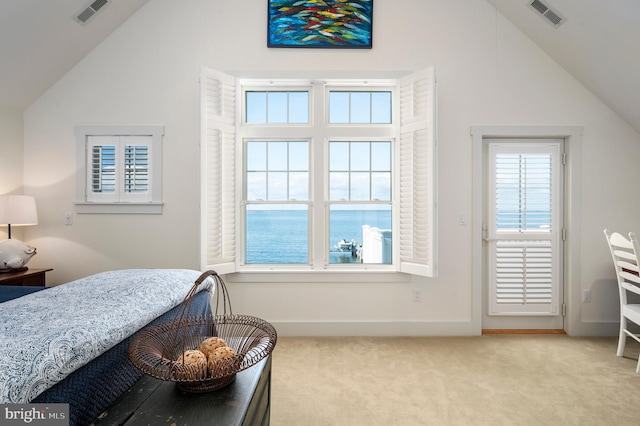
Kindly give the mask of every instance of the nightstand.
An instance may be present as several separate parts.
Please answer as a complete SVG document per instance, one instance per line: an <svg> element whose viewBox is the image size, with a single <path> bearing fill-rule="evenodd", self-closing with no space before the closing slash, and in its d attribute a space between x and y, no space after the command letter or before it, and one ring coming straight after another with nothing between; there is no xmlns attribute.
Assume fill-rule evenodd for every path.
<svg viewBox="0 0 640 426"><path fill-rule="evenodd" d="M46 286L45 273L54 269L28 269L23 271L0 273L0 285L5 286Z"/></svg>

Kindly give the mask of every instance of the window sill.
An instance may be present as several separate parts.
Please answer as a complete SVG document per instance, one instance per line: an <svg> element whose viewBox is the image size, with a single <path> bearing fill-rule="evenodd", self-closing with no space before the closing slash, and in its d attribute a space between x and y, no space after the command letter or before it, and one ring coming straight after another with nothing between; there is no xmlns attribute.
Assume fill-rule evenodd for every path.
<svg viewBox="0 0 640 426"><path fill-rule="evenodd" d="M238 272L226 275L224 279L230 282L247 283L337 283L368 283L409 282L411 279L411 275L398 272L392 267L372 267L368 269L349 269L345 268L335 269L326 269L320 270L308 268L295 268L277 267L264 267L247 269L243 269Z"/></svg>
<svg viewBox="0 0 640 426"><path fill-rule="evenodd" d="M81 214L161 214L163 203L97 203L75 202L76 213Z"/></svg>

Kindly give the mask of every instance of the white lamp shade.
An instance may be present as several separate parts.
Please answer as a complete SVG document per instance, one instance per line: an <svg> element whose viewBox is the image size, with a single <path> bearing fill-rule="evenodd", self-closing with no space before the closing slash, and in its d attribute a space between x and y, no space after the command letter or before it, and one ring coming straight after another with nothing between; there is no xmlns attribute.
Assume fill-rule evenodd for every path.
<svg viewBox="0 0 640 426"><path fill-rule="evenodd" d="M16 226L29 225L37 225L38 221L35 198L31 196L19 195L0 195L0 224Z"/></svg>

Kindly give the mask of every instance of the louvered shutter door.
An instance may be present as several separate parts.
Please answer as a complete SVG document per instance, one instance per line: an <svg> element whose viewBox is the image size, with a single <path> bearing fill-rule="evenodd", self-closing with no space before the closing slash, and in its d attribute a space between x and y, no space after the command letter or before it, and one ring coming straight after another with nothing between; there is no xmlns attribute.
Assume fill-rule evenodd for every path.
<svg viewBox="0 0 640 426"><path fill-rule="evenodd" d="M491 221L489 228L490 311L491 315L558 315L559 263L561 232L559 228L561 179L559 144L490 144L491 173Z"/></svg>
<svg viewBox="0 0 640 426"><path fill-rule="evenodd" d="M436 231L437 227L437 185L436 108L436 90L435 69L431 67L403 78L400 82L400 134L398 170L400 186L399 191L399 238L397 239L399 247L399 271L412 274L432 277L437 275Z"/></svg>
<svg viewBox="0 0 640 426"><path fill-rule="evenodd" d="M203 236L202 247L202 264L204 269L214 269L220 274L236 272L236 186L235 182L236 148L235 118L236 114L236 85L234 77L204 67L201 78L201 87L203 126L201 139L202 177L203 186L202 191L201 215Z"/></svg>

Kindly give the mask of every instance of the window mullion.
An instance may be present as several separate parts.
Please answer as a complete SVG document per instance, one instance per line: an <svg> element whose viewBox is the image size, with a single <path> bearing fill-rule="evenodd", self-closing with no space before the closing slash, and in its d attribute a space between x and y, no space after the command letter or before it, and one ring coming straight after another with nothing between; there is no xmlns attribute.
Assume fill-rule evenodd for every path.
<svg viewBox="0 0 640 426"><path fill-rule="evenodd" d="M267 201L270 200L269 192L270 175L271 171L269 167L269 144L267 143L266 147L265 158L266 162L265 175L265 200L263 201ZM268 110L268 100L267 102L267 112Z"/></svg>
<svg viewBox="0 0 640 426"><path fill-rule="evenodd" d="M120 135L117 139L115 154L115 192L118 202L123 202L123 197L125 181L124 177L125 169L124 165L125 159L125 144L122 139Z"/></svg>
<svg viewBox="0 0 640 426"><path fill-rule="evenodd" d="M287 201L291 201L291 184L290 186L291 178L291 174L290 153L290 142L287 142L286 155L286 170L285 170L287 178L286 180L287 184L286 193L286 197Z"/></svg>
<svg viewBox="0 0 640 426"><path fill-rule="evenodd" d="M369 121L372 122L373 116L373 92L370 92L369 95Z"/></svg>
<svg viewBox="0 0 640 426"><path fill-rule="evenodd" d="M325 116L327 109L324 85L320 83L314 83L312 90L312 115L310 171L311 190L310 192L311 206L309 235L311 240L310 254L313 268L324 268L329 262L328 251L328 205L326 201L328 197L327 183L329 178L328 173L328 149L326 129L325 125L328 120Z"/></svg>
<svg viewBox="0 0 640 426"><path fill-rule="evenodd" d="M373 188L373 146L370 142L369 147L369 168L368 172L369 178L369 197L371 201L374 201L373 196L374 193Z"/></svg>

